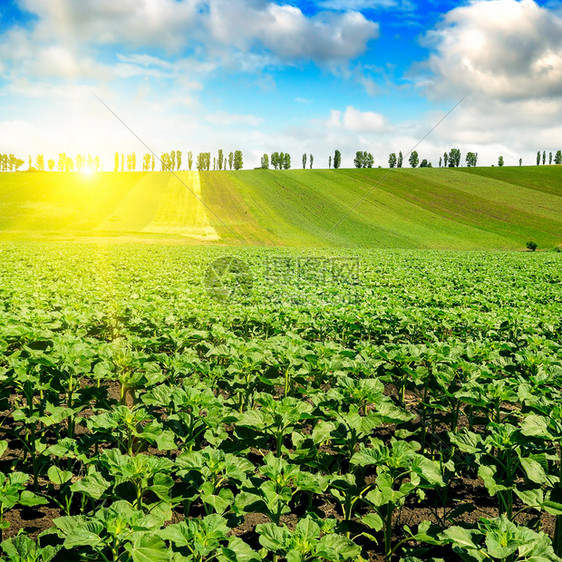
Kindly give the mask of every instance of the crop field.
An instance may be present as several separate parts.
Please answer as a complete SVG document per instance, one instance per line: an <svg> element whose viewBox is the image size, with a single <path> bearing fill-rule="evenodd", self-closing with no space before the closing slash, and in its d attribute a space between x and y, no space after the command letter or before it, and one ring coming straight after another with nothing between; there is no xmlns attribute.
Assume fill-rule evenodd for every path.
<svg viewBox="0 0 562 562"><path fill-rule="evenodd" d="M108 172L93 174L47 172L0 174L0 238L76 239L84 236L111 237L133 236L147 240L175 240L181 242L268 246L477 250L492 249L524 249L527 241L535 241L541 249L551 249L562 242L562 171L559 166L546 167L429 169L269 170L186 172Z"/></svg>
<svg viewBox="0 0 562 562"><path fill-rule="evenodd" d="M6 561L240 561L453 560L554 561L562 554L562 254L551 251L530 253L399 250L326 250L110 244L101 242L3 242L0 246L0 403L0 521L2 553ZM162 225L170 214L151 219ZM198 218L202 230L214 226Z"/></svg>

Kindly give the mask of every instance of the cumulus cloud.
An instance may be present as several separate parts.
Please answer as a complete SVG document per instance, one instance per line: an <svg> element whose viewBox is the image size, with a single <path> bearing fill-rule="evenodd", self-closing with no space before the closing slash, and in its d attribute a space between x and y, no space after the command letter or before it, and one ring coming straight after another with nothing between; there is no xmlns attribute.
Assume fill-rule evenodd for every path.
<svg viewBox="0 0 562 562"><path fill-rule="evenodd" d="M356 57L364 52L368 42L378 36L378 24L368 20L358 12L348 12L341 14L326 12L307 17L298 7L259 0L211 0L210 5L209 25L214 39L222 44L235 46L242 51L250 51L254 47L261 46L282 59L287 60L307 59L319 62L330 61L345 61Z"/></svg>
<svg viewBox="0 0 562 562"><path fill-rule="evenodd" d="M188 31L197 25L199 0L151 0L140 2L136 0L81 0L77 2L73 0L20 0L21 7L38 16L39 20L36 29L36 38L46 40L59 39L70 43L123 44L135 46L158 47L171 51L176 51L186 45L189 38Z"/></svg>
<svg viewBox="0 0 562 562"><path fill-rule="evenodd" d="M427 84L432 93L441 94L473 92L477 94L505 100L555 96L562 96L562 18L558 12L538 5L532 0L474 0L467 6L459 7L446 14L440 26L426 35L426 44L435 50L427 62L432 75Z"/></svg>
<svg viewBox="0 0 562 562"><path fill-rule="evenodd" d="M384 116L379 113L369 111L363 112L357 109L352 106L348 106L344 112L337 110L332 110L330 114L329 125L332 128L342 128L348 131L359 133L376 133L389 132L391 127Z"/></svg>
<svg viewBox="0 0 562 562"><path fill-rule="evenodd" d="M306 15L297 7L268 0L148 0L141 2L134 0L80 0L20 0L21 7L39 17L34 33L34 40L40 42L59 41L76 48L80 45L123 45L135 48L158 48L170 53L178 53L186 49L196 50L198 46L204 46L207 54L222 56L234 48L246 53L269 54L280 60L311 60L318 62L351 60L366 51L368 42L378 36L378 25L354 10L343 13L323 12L312 16Z"/></svg>

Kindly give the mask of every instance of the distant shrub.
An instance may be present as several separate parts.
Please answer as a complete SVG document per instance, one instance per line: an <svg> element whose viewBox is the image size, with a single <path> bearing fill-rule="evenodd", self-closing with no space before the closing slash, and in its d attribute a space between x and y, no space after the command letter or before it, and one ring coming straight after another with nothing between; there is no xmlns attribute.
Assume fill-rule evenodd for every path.
<svg viewBox="0 0 562 562"><path fill-rule="evenodd" d="M537 243L533 241L530 241L526 243L526 245L527 249L534 252L537 249L538 245Z"/></svg>
<svg viewBox="0 0 562 562"><path fill-rule="evenodd" d="M559 245L554 247L554 251L559 253L562 252L562 246Z"/></svg>

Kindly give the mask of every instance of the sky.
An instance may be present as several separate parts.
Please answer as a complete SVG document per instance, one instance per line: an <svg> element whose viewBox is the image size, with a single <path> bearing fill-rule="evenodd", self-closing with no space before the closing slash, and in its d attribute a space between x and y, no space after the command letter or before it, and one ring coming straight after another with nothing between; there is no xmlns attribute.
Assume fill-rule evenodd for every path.
<svg viewBox="0 0 562 562"><path fill-rule="evenodd" d="M468 2L387 0L0 0L0 153L13 153L24 159L39 153L56 160L59 153L100 155L106 170L113 169L114 151L138 154L176 150L197 152L243 151L245 169L259 165L262 153L290 152L293 167L302 167L302 153L314 154L314 168L324 168L336 148L342 152L342 167L351 167L356 150L372 152L376 165L388 166L388 153L416 151L436 166L443 152L458 147L464 156L469 151L478 153L478 165L494 165L502 154L507 165L534 164L537 150L554 151L562 148L562 1L473 0Z"/></svg>

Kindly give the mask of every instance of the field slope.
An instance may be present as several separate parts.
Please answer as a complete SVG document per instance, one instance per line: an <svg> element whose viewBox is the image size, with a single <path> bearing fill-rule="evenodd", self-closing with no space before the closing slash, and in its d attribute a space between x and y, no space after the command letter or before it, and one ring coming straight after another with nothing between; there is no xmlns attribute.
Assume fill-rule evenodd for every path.
<svg viewBox="0 0 562 562"><path fill-rule="evenodd" d="M3 238L33 236L115 236L130 235L212 243L302 246L477 249L524 249L526 241L535 240L543 249L562 244L562 166L545 167L432 169L313 170L213 172L102 173L88 176L76 173L0 173L0 234Z"/></svg>

